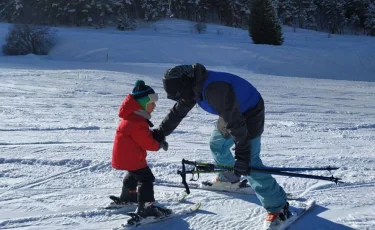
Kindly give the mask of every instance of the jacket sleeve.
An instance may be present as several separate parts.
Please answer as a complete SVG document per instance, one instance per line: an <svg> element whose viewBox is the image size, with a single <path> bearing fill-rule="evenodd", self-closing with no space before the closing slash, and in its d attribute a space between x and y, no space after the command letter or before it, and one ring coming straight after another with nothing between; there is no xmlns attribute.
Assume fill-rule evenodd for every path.
<svg viewBox="0 0 375 230"><path fill-rule="evenodd" d="M226 124L226 128L231 136L232 136L235 144L235 149L236 159L240 159L248 161L250 160L250 144L246 122L246 120L241 114L239 105L237 101L236 95L231 85L227 83L223 82L216 82L209 85L206 89L204 93L207 100L210 105L213 106L221 118L223 119Z"/></svg>
<svg viewBox="0 0 375 230"><path fill-rule="evenodd" d="M146 127L138 125L138 126L135 127L130 134L130 135L135 142L144 150L154 151L158 151L160 149L159 146L160 146L159 142L154 139L150 130Z"/></svg>
<svg viewBox="0 0 375 230"><path fill-rule="evenodd" d="M194 100L190 101L180 101L176 102L172 109L169 112L163 120L160 125L159 128L164 134L166 136L170 135L180 123L183 119L194 106L195 106L196 102Z"/></svg>

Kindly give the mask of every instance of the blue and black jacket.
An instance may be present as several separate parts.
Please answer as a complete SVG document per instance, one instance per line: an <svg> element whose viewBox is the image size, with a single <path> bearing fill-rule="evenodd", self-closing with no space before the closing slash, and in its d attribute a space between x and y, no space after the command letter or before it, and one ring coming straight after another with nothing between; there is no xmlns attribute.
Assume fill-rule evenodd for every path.
<svg viewBox="0 0 375 230"><path fill-rule="evenodd" d="M160 125L159 129L167 136L173 131L192 108L197 104L203 109L209 113L214 114L219 116L217 127L224 137L232 136L235 144L235 149L236 159L250 160L250 140L261 135L264 129L264 102L258 90L250 83L244 79L232 74L223 72L207 71L203 65L195 64L193 68L195 79L194 90L195 94L195 98L191 100L178 101L170 111Z"/></svg>

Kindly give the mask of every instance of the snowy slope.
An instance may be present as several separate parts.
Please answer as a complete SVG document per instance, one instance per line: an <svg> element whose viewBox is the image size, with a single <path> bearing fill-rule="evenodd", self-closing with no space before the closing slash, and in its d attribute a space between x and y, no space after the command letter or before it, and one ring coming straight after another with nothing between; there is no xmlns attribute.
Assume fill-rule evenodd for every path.
<svg viewBox="0 0 375 230"><path fill-rule="evenodd" d="M120 213L105 211L98 208L108 203L107 195L120 193L123 172L113 170L110 165L113 136L118 123L118 107L137 79L143 79L161 95L152 119L157 126L173 103L166 99L160 78L165 69L177 63L188 63L199 61L217 70L229 70L249 80L260 90L266 103L266 121L262 144L263 161L266 165L280 167L337 166L342 167L333 174L342 178L345 183L341 185L313 180L276 176L279 183L289 192L294 192L317 200L317 206L289 229L375 229L375 223L375 83L369 82L298 78L312 76L344 79L352 74L363 80L375 76L374 67L374 39L366 37L335 36L328 41L324 34L302 31L297 34L289 33L290 40L282 47L255 46L251 44L245 32L229 29L219 37L214 31L202 36L195 35L186 30L176 30L177 21L156 23L157 30L147 28L131 33L77 29L60 29L61 42L48 57L0 57L0 229L110 229L123 223L126 217ZM176 173L183 159L211 162L208 140L216 118L195 107L168 140L170 147L168 151L150 152L148 160L156 177L155 195L159 202L168 206L167 200L178 196L183 189L160 186L161 183L180 183L180 177ZM265 213L255 196L238 195L197 190L192 190L188 202L202 201L202 210L194 215L174 219L143 229L260 229ZM352 55L356 49L364 64L360 65ZM214 178L213 174L201 176L201 180ZM105 61L106 47L109 54L109 62ZM172 203L177 208L189 205ZM320 41L314 40L311 36L322 37ZM318 175L331 176L327 171ZM303 67L299 63L310 64ZM274 75L290 75L284 77Z"/></svg>
<svg viewBox="0 0 375 230"><path fill-rule="evenodd" d="M47 58L51 60L78 61L102 63L96 67L105 70L109 68L122 71L121 67L108 67L105 63L136 63L152 63L173 64L200 62L206 65L221 69L238 68L257 73L284 76L347 80L374 81L375 63L375 38L366 36L346 36L334 35L329 39L326 33L303 30L299 30L295 33L292 28L284 27L285 42L283 46L253 45L247 30L244 30L209 24L206 34L198 34L193 32L193 24L189 21L170 19L151 24L142 25L137 32L124 32L109 28L101 30L85 29L57 28L59 43ZM0 24L0 31L6 31L8 24ZM0 63L4 61L0 59Z"/></svg>

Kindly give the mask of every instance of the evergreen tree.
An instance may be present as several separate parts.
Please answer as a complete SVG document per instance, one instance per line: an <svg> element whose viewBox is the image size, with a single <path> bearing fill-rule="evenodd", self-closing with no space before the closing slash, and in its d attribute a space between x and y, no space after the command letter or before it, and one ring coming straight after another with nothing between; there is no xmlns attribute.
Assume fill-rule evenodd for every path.
<svg viewBox="0 0 375 230"><path fill-rule="evenodd" d="M211 1L209 0L201 0L199 1L190 1L195 5L196 13L196 21L203 22L207 21L207 19L209 16L210 11L211 7Z"/></svg>
<svg viewBox="0 0 375 230"><path fill-rule="evenodd" d="M219 1L219 6L221 21L226 24L224 25L238 27L242 25L244 21L247 21L245 17L242 16L246 13L246 9L248 13L248 2L250 1L238 0L226 0L224 1Z"/></svg>
<svg viewBox="0 0 375 230"><path fill-rule="evenodd" d="M280 18L283 24L290 25L290 26L294 24L295 20L295 13L296 11L295 4L293 4L293 0L279 0L279 6L277 11Z"/></svg>
<svg viewBox="0 0 375 230"><path fill-rule="evenodd" d="M161 2L161 8L162 14L160 15L164 15L167 17L184 18L185 13L187 4L184 0L170 0L170 4L169 5L169 0L165 0L167 1ZM163 8L164 6L165 10Z"/></svg>
<svg viewBox="0 0 375 230"><path fill-rule="evenodd" d="M54 8L51 6L55 3L54 2L53 0L36 0L35 5L35 9L34 7L33 14L34 20L38 23L48 25L57 25L56 20L53 20L53 18L55 18L57 11L53 11Z"/></svg>
<svg viewBox="0 0 375 230"><path fill-rule="evenodd" d="M250 4L256 4L261 5L258 0L68 0L0 0L0 20L15 23L33 23L56 26L61 25L92 25L98 27L109 24L114 25L119 24L122 29L129 19L133 23L137 17L149 21L153 21L168 17L170 12L177 18L202 22L211 21L216 22L220 20L224 25L240 27L250 20ZM343 33L344 26L350 26L357 34L362 29L365 33L368 28L372 28L371 23L372 18L371 13L370 3L375 4L373 0L266 0L271 2L278 16L283 24L310 29L327 29L332 33Z"/></svg>
<svg viewBox="0 0 375 230"><path fill-rule="evenodd" d="M219 9L220 7L220 0L210 0L210 5L209 3L211 14L211 20L214 21L218 19L220 19Z"/></svg>
<svg viewBox="0 0 375 230"><path fill-rule="evenodd" d="M306 2L306 9L305 7L306 16L304 24L304 28L308 29L312 29L317 30L318 25L317 27L316 17L317 7L314 2L314 0L305 0Z"/></svg>
<svg viewBox="0 0 375 230"><path fill-rule="evenodd" d="M329 30L329 32L334 34L337 33L343 33L343 26L346 22L345 17L344 4L345 6L345 0L322 0L323 12L323 13L325 20L325 24L326 26Z"/></svg>
<svg viewBox="0 0 375 230"><path fill-rule="evenodd" d="M227 25L237 27L241 24L240 11L240 4L238 0L227 0L228 4L227 19L228 17Z"/></svg>
<svg viewBox="0 0 375 230"><path fill-rule="evenodd" d="M270 1L271 0L253 0L251 4L250 11L251 11L249 25L249 34L255 44L281 45L284 40L282 36L282 29L274 8Z"/></svg>
<svg viewBox="0 0 375 230"><path fill-rule="evenodd" d="M143 19L146 21L151 21L156 20L159 15L158 6L158 4L159 0L140 0L141 4L141 7L143 11Z"/></svg>
<svg viewBox="0 0 375 230"><path fill-rule="evenodd" d="M369 0L347 0L345 6L345 17L347 20L347 24L352 27L355 31L355 33L358 33L360 29L365 29L366 14L370 4Z"/></svg>
<svg viewBox="0 0 375 230"><path fill-rule="evenodd" d="M250 12L250 6L251 0L239 0L238 4L240 15L241 25L247 25L249 20ZM276 9L275 6L274 9Z"/></svg>
<svg viewBox="0 0 375 230"><path fill-rule="evenodd" d="M195 0L180 0L183 2L183 6L180 13L177 15L173 12L177 18L183 18L189 20L193 20L193 19L195 16L196 9L196 5Z"/></svg>
<svg viewBox="0 0 375 230"><path fill-rule="evenodd" d="M271 2L273 6L277 13L278 13L280 5L281 5L280 2L282 0L271 0Z"/></svg>
<svg viewBox="0 0 375 230"><path fill-rule="evenodd" d="M158 0L156 12L157 12L157 15L155 19L163 18L168 17L172 14L172 10L175 6L177 11L177 2L179 0Z"/></svg>
<svg viewBox="0 0 375 230"><path fill-rule="evenodd" d="M122 30L135 30L137 25L136 19L136 14L134 14L135 4L135 2L131 0L121 1L123 0L116 0L112 2L111 8L112 7L114 14L116 18L117 25L117 29Z"/></svg>
<svg viewBox="0 0 375 230"><path fill-rule="evenodd" d="M347 20L347 24L353 28L354 29L354 33L357 34L359 33L359 29L363 26L361 26L361 22L360 17L356 14L352 14Z"/></svg>
<svg viewBox="0 0 375 230"><path fill-rule="evenodd" d="M366 19L365 24L367 31L368 29L368 34L372 36L375 36L375 3L371 3L368 8L367 12L366 13Z"/></svg>
<svg viewBox="0 0 375 230"><path fill-rule="evenodd" d="M293 15L295 15L295 19L298 27L303 28L316 29L316 24L315 17L316 7L313 1L314 0L293 0L293 11L294 9Z"/></svg>
<svg viewBox="0 0 375 230"><path fill-rule="evenodd" d="M10 11L8 8L9 8L11 3L10 2L9 0L0 0L0 20L8 21L9 22L11 18Z"/></svg>
<svg viewBox="0 0 375 230"><path fill-rule="evenodd" d="M87 1L82 11L85 14L81 15L83 16L83 23L95 26L95 27L100 28L112 22L112 16L117 19L125 14L125 5L119 0L90 0L92 1Z"/></svg>
<svg viewBox="0 0 375 230"><path fill-rule="evenodd" d="M23 1L21 0L4 0L0 2L2 8L0 8L0 17L8 22L12 23L16 23L21 22L21 18L23 17Z"/></svg>

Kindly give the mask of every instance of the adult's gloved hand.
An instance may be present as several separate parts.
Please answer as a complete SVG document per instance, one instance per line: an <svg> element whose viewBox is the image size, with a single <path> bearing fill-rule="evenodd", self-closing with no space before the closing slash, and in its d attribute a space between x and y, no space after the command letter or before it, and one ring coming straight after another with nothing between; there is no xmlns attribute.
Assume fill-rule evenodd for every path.
<svg viewBox="0 0 375 230"><path fill-rule="evenodd" d="M166 141L163 141L159 142L159 151L162 147L164 151L167 151L169 146L167 142Z"/></svg>
<svg viewBox="0 0 375 230"><path fill-rule="evenodd" d="M158 142L165 141L165 136L163 132L159 129L153 129L151 130L150 130L154 139L158 141Z"/></svg>
<svg viewBox="0 0 375 230"><path fill-rule="evenodd" d="M234 173L240 176L247 176L250 172L250 170L249 161L240 159L236 159L235 162L233 169Z"/></svg>

